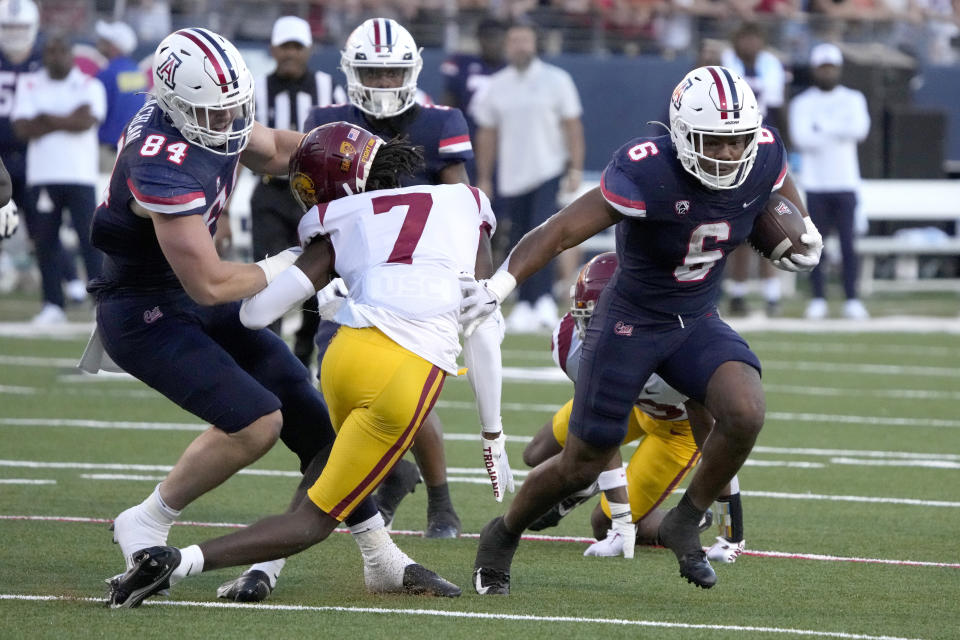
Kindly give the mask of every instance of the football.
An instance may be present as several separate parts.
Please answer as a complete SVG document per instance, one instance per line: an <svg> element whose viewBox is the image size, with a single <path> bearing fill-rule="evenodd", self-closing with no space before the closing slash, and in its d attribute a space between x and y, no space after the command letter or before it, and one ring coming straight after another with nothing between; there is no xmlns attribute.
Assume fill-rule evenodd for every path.
<svg viewBox="0 0 960 640"><path fill-rule="evenodd" d="M771 260L776 260L797 253L805 253L805 247L800 240L800 236L806 231L802 214L795 204L781 195L773 193L756 220L747 241L759 254Z"/></svg>

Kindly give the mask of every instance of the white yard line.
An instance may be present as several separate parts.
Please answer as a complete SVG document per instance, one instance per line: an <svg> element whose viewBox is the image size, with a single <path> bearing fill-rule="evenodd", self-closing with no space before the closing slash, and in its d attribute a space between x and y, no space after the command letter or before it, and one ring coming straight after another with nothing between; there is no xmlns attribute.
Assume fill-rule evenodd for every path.
<svg viewBox="0 0 960 640"><path fill-rule="evenodd" d="M425 609L373 607L290 605L267 604L247 604L224 602L168 601L148 601L143 602L147 606L169 606L214 609L227 609L295 612L335 612L403 616L423 616L454 619L528 622L594 625L604 627L627 627L724 631L767 634L771 633L811 637L836 638L852 640L921 640L896 636L879 636L855 633L776 627L684 623L663 621L563 616L541 616L529 614L503 614L480 612ZM84 602L103 604L103 598L80 598L50 595L46 596L10 594L0 594L0 600Z"/></svg>

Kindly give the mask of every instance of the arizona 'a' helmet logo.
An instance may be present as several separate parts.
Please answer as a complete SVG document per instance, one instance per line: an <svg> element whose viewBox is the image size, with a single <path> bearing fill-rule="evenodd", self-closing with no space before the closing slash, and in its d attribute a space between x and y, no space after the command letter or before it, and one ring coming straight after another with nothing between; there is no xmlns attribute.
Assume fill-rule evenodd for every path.
<svg viewBox="0 0 960 640"><path fill-rule="evenodd" d="M171 89L175 89L175 74L182 61L172 50L165 61L158 67L156 72L158 77Z"/></svg>

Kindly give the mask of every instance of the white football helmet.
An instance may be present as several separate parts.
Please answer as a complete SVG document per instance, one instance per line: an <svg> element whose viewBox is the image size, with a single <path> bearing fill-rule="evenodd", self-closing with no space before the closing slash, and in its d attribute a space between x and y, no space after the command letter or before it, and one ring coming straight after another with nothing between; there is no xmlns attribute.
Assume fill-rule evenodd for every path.
<svg viewBox="0 0 960 640"><path fill-rule="evenodd" d="M755 95L744 79L732 70L719 66L704 66L689 72L674 90L669 107L669 116L671 137L683 167L704 185L712 189L732 189L744 184L755 161L762 120ZM746 136L745 148L739 160L716 160L703 153L703 136Z"/></svg>
<svg viewBox="0 0 960 640"><path fill-rule="evenodd" d="M7 55L16 56L30 50L35 43L39 24L39 12L36 4L31 0L0 0L0 49Z"/></svg>
<svg viewBox="0 0 960 640"><path fill-rule="evenodd" d="M220 155L234 155L243 151L249 141L254 124L254 95L253 78L237 49L222 36L203 28L185 28L168 35L158 46L153 62L154 95L165 114L170 117L175 127L190 141Z"/></svg>
<svg viewBox="0 0 960 640"><path fill-rule="evenodd" d="M417 80L423 63L420 51L410 33L395 20L382 18L373 18L365 21L351 33L342 52L341 67L346 76L348 97L351 103L364 112L378 119L393 117L409 109L415 102L417 90ZM378 88L365 86L361 80L359 70L364 68L398 68L403 70L403 80L398 88Z"/></svg>

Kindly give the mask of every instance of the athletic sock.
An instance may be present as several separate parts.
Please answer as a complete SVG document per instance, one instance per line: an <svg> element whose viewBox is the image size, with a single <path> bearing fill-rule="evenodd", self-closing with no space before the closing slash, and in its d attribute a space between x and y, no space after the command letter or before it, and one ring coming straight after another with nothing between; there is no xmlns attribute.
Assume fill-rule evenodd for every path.
<svg viewBox="0 0 960 640"><path fill-rule="evenodd" d="M443 483L439 485L431 487L427 486L428 508L428 514L432 513L454 511L450 496L448 483Z"/></svg>
<svg viewBox="0 0 960 640"><path fill-rule="evenodd" d="M170 576L169 581L171 587L185 578L190 576L199 574L203 571L204 559L203 553L198 545L192 545L179 550L181 555L181 560Z"/></svg>
<svg viewBox="0 0 960 640"><path fill-rule="evenodd" d="M256 563L250 567L243 573L249 573L253 571L261 571L267 575L271 589L275 588L279 575L285 565L286 559L282 558L265 562Z"/></svg>

